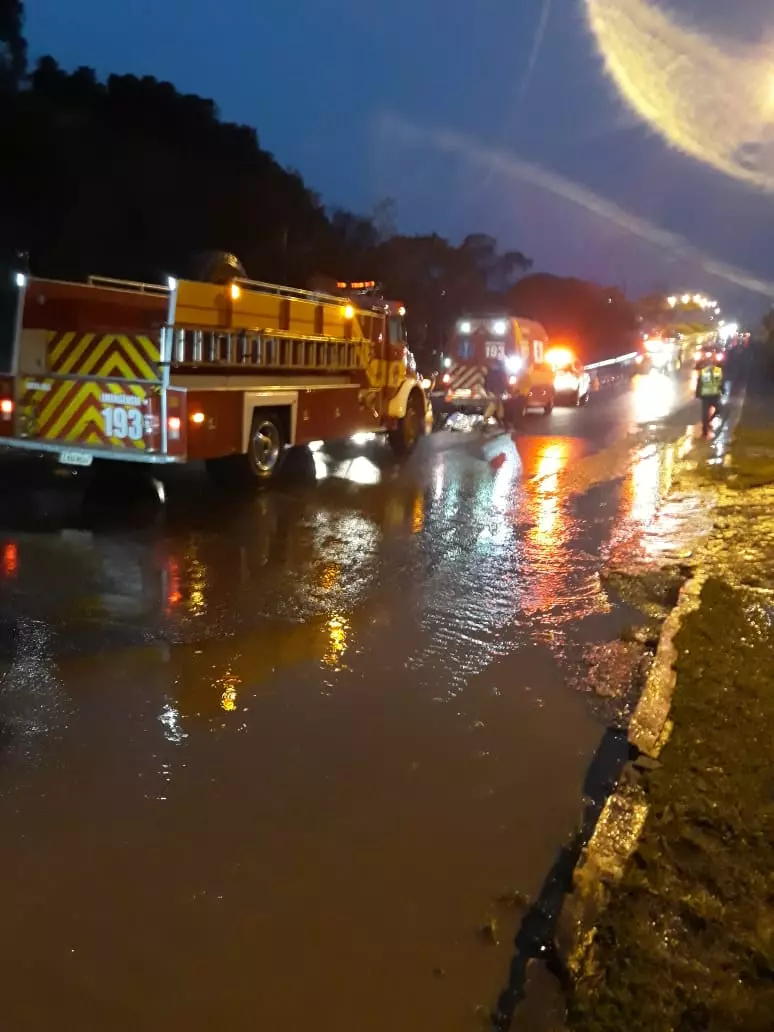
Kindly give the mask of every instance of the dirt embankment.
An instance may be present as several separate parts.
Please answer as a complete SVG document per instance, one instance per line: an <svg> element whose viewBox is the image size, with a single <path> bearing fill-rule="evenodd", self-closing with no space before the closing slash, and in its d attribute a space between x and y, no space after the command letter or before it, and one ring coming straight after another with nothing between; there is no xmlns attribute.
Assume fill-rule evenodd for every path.
<svg viewBox="0 0 774 1032"><path fill-rule="evenodd" d="M705 473L705 487L714 493L715 531L698 561L707 577L696 608L686 614L676 636L676 683L670 712L671 736L657 759L640 768L638 787L647 809L638 843L596 924L596 931L571 992L569 1025L573 1032L771 1032L774 1028L774 604L774 430L766 406L751 406L750 418L737 435L728 465Z"/></svg>

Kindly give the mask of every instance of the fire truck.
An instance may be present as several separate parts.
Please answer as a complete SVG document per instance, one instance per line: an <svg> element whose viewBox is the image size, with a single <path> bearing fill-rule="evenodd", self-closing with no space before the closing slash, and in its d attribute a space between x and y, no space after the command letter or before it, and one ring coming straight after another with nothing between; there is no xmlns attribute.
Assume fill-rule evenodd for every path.
<svg viewBox="0 0 774 1032"><path fill-rule="evenodd" d="M66 465L89 466L97 459L162 465L202 459L216 478L245 482L270 480L278 470L287 448L367 433L386 433L396 453L407 454L432 424L431 409L406 340L403 305L377 297L375 283L338 284L334 294L298 289L229 276L215 283L171 278L163 285L94 277L84 284L16 276L15 328L0 378L0 442L8 448L50 452Z"/></svg>
<svg viewBox="0 0 774 1032"><path fill-rule="evenodd" d="M486 383L488 372L499 364L507 377L507 393L504 400L510 415L520 415L530 408L540 408L550 414L555 401L554 372L546 361L545 350L548 340L546 331L538 322L502 315L493 317L463 317L456 325L433 397L434 409L442 418L455 411L479 416L486 410L489 400Z"/></svg>

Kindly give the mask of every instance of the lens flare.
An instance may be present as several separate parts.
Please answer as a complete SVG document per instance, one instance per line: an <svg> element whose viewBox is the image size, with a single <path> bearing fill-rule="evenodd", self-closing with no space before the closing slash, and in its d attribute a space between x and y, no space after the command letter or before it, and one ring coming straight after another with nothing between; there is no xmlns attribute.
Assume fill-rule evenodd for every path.
<svg viewBox="0 0 774 1032"><path fill-rule="evenodd" d="M631 109L677 149L730 176L771 192L774 188L774 95L772 89L773 56L769 47L724 40L676 23L666 10L644 0L585 0L587 18L608 74Z"/></svg>

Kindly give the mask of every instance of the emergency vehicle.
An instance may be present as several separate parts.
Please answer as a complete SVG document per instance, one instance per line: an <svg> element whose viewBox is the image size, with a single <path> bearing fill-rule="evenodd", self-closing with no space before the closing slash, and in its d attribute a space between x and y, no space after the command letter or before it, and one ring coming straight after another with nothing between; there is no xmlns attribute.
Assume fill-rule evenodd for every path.
<svg viewBox="0 0 774 1032"><path fill-rule="evenodd" d="M566 400L574 406L580 406L586 404L589 400L592 387L590 376L577 356L570 347L550 347L546 353L546 360L554 372L554 386L556 399Z"/></svg>
<svg viewBox="0 0 774 1032"><path fill-rule="evenodd" d="M489 401L486 388L487 373L498 364L503 366L507 379L508 391L504 401L513 414L521 415L529 408L542 408L546 414L551 412L555 401L554 372L545 360L545 350L548 340L546 331L538 322L503 315L492 317L464 317L457 322L433 397L434 410L442 415L458 412L483 415Z"/></svg>
<svg viewBox="0 0 774 1032"><path fill-rule="evenodd" d="M408 453L431 424L431 410L406 340L403 305L376 297L375 284L338 284L335 295L230 277L215 283L171 278L165 286L96 277L83 284L18 276L15 330L4 370L0 369L0 443L10 448L50 452L66 465L90 466L96 458L162 465L203 459L213 475L244 481L272 479L288 447L385 431L397 453Z"/></svg>
<svg viewBox="0 0 774 1032"><path fill-rule="evenodd" d="M682 366L682 346L677 337L667 336L660 333L645 333L642 337L642 342L635 361L641 372L649 372L653 370L661 372L677 372Z"/></svg>

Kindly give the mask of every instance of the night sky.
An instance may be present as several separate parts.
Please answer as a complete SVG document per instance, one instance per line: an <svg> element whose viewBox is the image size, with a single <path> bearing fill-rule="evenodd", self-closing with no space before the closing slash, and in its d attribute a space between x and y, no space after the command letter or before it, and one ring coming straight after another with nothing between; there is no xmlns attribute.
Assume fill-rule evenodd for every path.
<svg viewBox="0 0 774 1032"><path fill-rule="evenodd" d="M124 0L113 5L97 0L27 0L27 30L32 58L51 52L66 68L90 64L98 73L133 72L171 80L180 89L216 99L223 117L256 126L261 144L286 166L296 167L327 202L367 213L380 198L394 197L401 232L437 231L456 240L471 231L488 232L533 257L536 268L622 285L631 295L651 289L706 290L720 297L726 309L759 315L768 303L765 293L747 290L707 271L702 258L732 265L731 280L742 270L764 281L774 280L774 197L711 169L673 149L626 107L615 85L607 79L580 0L445 0L397 0L378 6L347 0ZM718 0L683 0L673 5L683 18L733 48L765 27L763 0L728 5ZM732 20L727 7L740 7Z"/></svg>

